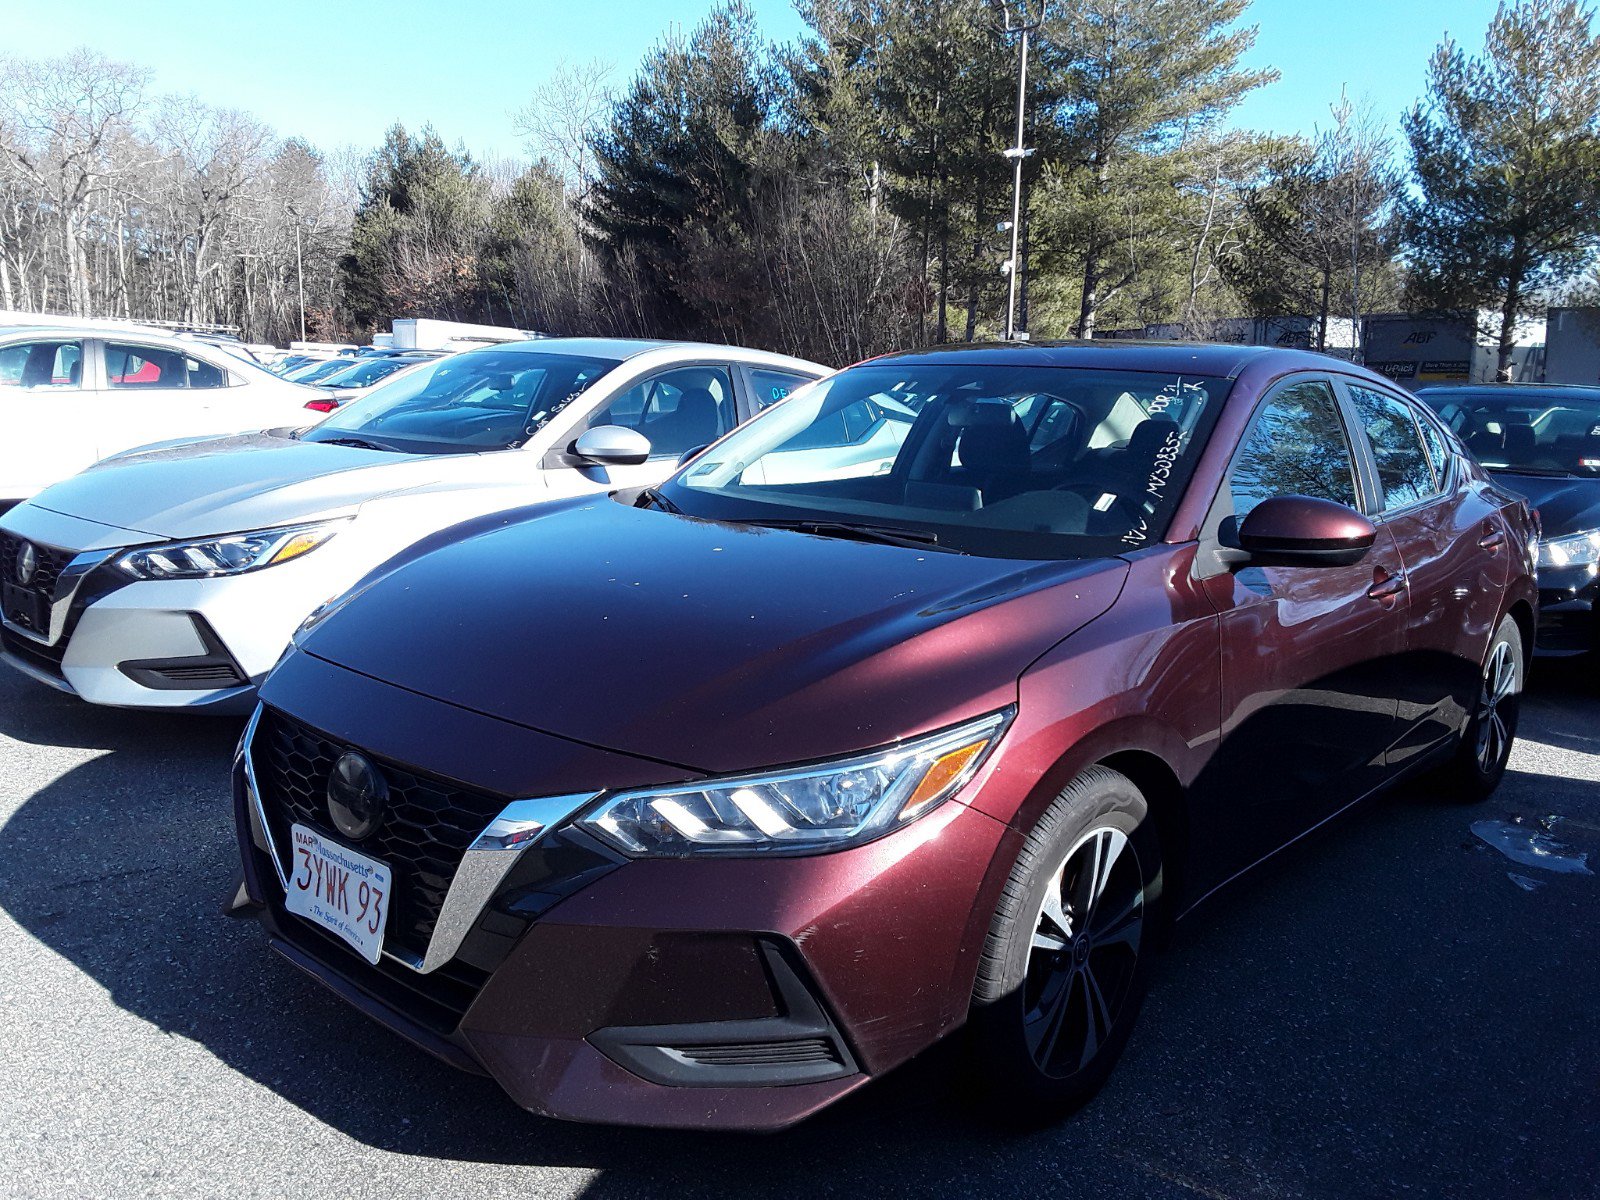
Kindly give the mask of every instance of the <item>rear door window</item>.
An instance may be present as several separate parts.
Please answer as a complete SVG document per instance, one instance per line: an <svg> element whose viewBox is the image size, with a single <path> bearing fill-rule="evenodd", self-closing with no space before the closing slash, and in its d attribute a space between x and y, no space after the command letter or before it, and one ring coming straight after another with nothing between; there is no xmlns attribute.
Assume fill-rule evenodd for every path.
<svg viewBox="0 0 1600 1200"><path fill-rule="evenodd" d="M1383 494L1383 511L1388 512L1408 507L1440 494L1441 487L1423 442L1416 415L1405 401L1353 384L1348 389L1371 448Z"/></svg>
<svg viewBox="0 0 1600 1200"><path fill-rule="evenodd" d="M793 373L765 369L749 368L748 373L752 388L754 406L757 412L785 398L795 390L813 381L810 377Z"/></svg>

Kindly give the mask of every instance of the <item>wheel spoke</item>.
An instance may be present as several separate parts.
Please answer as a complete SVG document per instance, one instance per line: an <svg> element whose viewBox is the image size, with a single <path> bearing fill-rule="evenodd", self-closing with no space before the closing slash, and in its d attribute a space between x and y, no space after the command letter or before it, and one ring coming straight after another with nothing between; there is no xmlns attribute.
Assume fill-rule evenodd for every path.
<svg viewBox="0 0 1600 1200"><path fill-rule="evenodd" d="M1106 999L1092 970L1086 967L1081 973L1084 984L1086 1004L1085 1035L1079 1065L1080 1069L1088 1065L1109 1033L1112 1020Z"/></svg>
<svg viewBox="0 0 1600 1200"><path fill-rule="evenodd" d="M1100 923L1098 928L1091 926L1089 932L1097 949L1122 942L1136 950L1142 929L1142 917L1143 897L1141 892L1135 891L1124 906L1112 916Z"/></svg>
<svg viewBox="0 0 1600 1200"><path fill-rule="evenodd" d="M1062 892L1064 875L1067 864L1064 863L1061 869L1056 872L1047 886L1042 909L1039 933L1048 933L1042 926L1047 921L1066 940L1070 941L1074 934L1072 919L1064 908Z"/></svg>
<svg viewBox="0 0 1600 1200"><path fill-rule="evenodd" d="M1034 932L1032 939L1032 948L1038 950L1044 950L1053 952L1066 950L1070 945L1069 941L1044 929L1039 929Z"/></svg>
<svg viewBox="0 0 1600 1200"><path fill-rule="evenodd" d="M1069 971L1048 1000L1041 1002L1042 1017L1034 1026L1038 1031L1035 1042L1035 1059L1041 1066L1048 1067L1054 1056L1055 1048L1064 1025L1078 977L1076 972Z"/></svg>

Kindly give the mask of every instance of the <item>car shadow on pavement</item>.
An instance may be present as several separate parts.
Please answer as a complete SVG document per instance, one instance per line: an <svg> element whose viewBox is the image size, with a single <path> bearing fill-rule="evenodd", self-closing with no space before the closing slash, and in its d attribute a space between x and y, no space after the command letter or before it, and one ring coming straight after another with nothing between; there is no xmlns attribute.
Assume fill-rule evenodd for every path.
<svg viewBox="0 0 1600 1200"><path fill-rule="evenodd" d="M38 723L7 704L0 731L21 741L108 749L38 790L0 828L0 906L33 937L88 975L127 1013L203 1046L220 1061L352 1139L383 1151L475 1163L591 1169L585 1195L833 1193L1194 1195L1201 1194L1565 1194L1600 1171L1599 1035L1589 1005L1600 984L1591 931L1600 925L1600 879L1551 874L1530 891L1508 879L1507 861L1468 831L1473 819L1549 803L1551 780L1519 769L1489 804L1467 810L1424 795L1368 806L1275 860L1181 925L1125 1060L1102 1095L1072 1121L1033 1132L998 1132L961 1104L944 1047L790 1133L761 1138L590 1128L535 1118L516 1109L489 1080L457 1073L370 1023L271 953L256 926L218 915L235 864L226 768L236 725L84 710ZM1565 781L1556 794L1569 816L1600 826L1596 786ZM239 1137L272 1137L271 1130L240 1129Z"/></svg>

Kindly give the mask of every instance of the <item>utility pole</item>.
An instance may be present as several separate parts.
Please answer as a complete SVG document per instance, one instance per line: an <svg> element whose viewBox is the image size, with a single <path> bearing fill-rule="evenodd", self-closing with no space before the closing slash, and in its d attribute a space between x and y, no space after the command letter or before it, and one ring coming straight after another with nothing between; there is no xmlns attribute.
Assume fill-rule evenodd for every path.
<svg viewBox="0 0 1600 1200"><path fill-rule="evenodd" d="M1021 5L1014 21L1010 3L1002 1L1003 34L1020 34L1015 144L1001 153L1013 163L1013 215L1011 221L1002 224L1002 231L1008 228L1011 236L1010 254L1002 270L1008 275L1008 295L1004 340L1014 340L1019 278L1021 274L1020 246L1022 215L1022 173L1024 159L1032 155L1033 150L1024 146L1027 76L1030 34L1039 29L1043 22L1044 6L1041 2L1038 19L1030 23L1023 20Z"/></svg>

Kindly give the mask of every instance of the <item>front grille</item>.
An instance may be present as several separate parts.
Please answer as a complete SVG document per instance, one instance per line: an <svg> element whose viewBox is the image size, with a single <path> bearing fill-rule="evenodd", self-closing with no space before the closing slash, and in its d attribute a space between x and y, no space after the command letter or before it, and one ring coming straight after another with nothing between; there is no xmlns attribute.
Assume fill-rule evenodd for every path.
<svg viewBox="0 0 1600 1200"><path fill-rule="evenodd" d="M507 800L441 779L420 775L393 763L376 758L389 785L388 811L378 831L357 844L334 829L326 814L326 784L335 761L350 748L273 709L264 709L252 747L252 758L273 838L279 847L290 845L290 825L298 821L387 864L393 873L393 904L385 933L385 948L420 959L425 953L450 883L468 847L506 804Z"/></svg>
<svg viewBox="0 0 1600 1200"><path fill-rule="evenodd" d="M25 664L56 678L63 678L62 663L66 648L66 637L62 638L56 645L46 646L0 626L0 643L8 653Z"/></svg>
<svg viewBox="0 0 1600 1200"><path fill-rule="evenodd" d="M30 590L42 595L47 601L53 597L60 575L74 556L72 551L32 543L36 552L37 564L34 575L26 586ZM0 577L10 582L17 582L16 564L24 539L11 533L0 532Z"/></svg>

